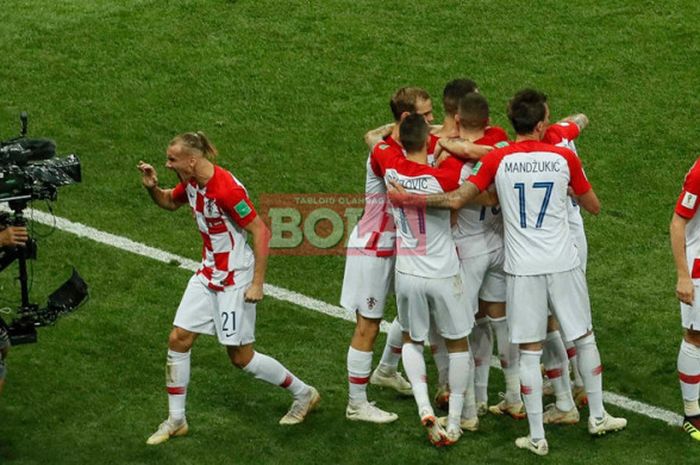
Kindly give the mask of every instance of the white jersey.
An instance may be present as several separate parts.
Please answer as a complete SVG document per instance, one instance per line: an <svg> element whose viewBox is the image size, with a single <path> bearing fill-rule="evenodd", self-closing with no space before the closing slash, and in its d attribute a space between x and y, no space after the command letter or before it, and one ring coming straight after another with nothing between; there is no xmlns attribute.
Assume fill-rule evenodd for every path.
<svg viewBox="0 0 700 465"><path fill-rule="evenodd" d="M399 144L390 137L376 144L370 153L366 163L365 202L365 209L362 217L352 231L348 239L347 247L349 253L361 253L367 255L386 257L394 255L396 237L393 219L388 209L387 192L383 177L386 164L395 157L404 158L403 150Z"/></svg>
<svg viewBox="0 0 700 465"><path fill-rule="evenodd" d="M510 146L494 150L485 156L477 166L469 180L482 191L495 181L502 210L505 233L505 256L504 271L514 275L535 275L568 271L580 265L578 254L569 229L567 207L569 200L567 190L570 185L577 196L589 191L591 187L584 174L578 157L568 149L556 147L537 141L528 140L514 143Z"/></svg>
<svg viewBox="0 0 700 465"><path fill-rule="evenodd" d="M700 285L700 216L696 214L700 203L700 159L698 159L687 174L684 181L683 189L678 199L675 210L676 214L688 220L685 231L686 255L690 275L695 286Z"/></svg>
<svg viewBox="0 0 700 465"><path fill-rule="evenodd" d="M548 126L542 141L559 147L566 147L578 156L574 140L578 137L580 130L576 123L567 121L562 121ZM572 197L568 203L568 211L570 228L575 240L581 240L585 241L584 224L579 205Z"/></svg>
<svg viewBox="0 0 700 465"><path fill-rule="evenodd" d="M397 233L397 245L396 270L401 273L428 278L447 278L460 274L459 261L450 229L450 210L410 206L400 207L391 206L391 210L395 221ZM403 159L394 159L394 163L386 168L385 179L388 184L391 180L398 181L408 192L426 194L448 192L458 188L458 173L431 167Z"/></svg>
<svg viewBox="0 0 700 465"><path fill-rule="evenodd" d="M472 204L468 204L457 211L457 220L452 230L459 256L462 260L488 253L503 247L503 224L499 206L487 207ZM483 137L473 142L476 144L500 147L507 143L507 134L502 128L494 126L485 128ZM450 164L461 164L460 184L471 175L475 162L460 160L455 157L450 157L441 164L440 168L451 169Z"/></svg>

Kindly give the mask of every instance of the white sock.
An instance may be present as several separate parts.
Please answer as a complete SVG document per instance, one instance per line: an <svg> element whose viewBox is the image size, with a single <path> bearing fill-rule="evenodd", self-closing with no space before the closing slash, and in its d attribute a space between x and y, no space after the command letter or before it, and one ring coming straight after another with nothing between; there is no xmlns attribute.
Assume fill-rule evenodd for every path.
<svg viewBox="0 0 700 465"><path fill-rule="evenodd" d="M691 416L700 415L700 408L698 405L698 400L700 393L700 348L683 340L681 344L678 356L677 366L680 381L681 391L684 403L684 412L686 416Z"/></svg>
<svg viewBox="0 0 700 465"><path fill-rule="evenodd" d="M589 411L591 416L595 418L602 418L604 414L604 409L602 397L602 374L603 368L601 363L600 356L595 340L595 336L591 334L575 341L578 359L579 367L588 398Z"/></svg>
<svg viewBox="0 0 700 465"><path fill-rule="evenodd" d="M169 418L174 422L182 421L185 417L185 409L187 389L190 377L190 351L183 353L174 351L169 349L167 353L166 366L166 387L168 394Z"/></svg>
<svg viewBox="0 0 700 465"><path fill-rule="evenodd" d="M273 358L262 353L254 352L252 359L243 369L246 372L252 374L255 378L272 384L277 385L290 391L295 399L308 391L309 387L285 368L280 362Z"/></svg>
<svg viewBox="0 0 700 465"><path fill-rule="evenodd" d="M521 388L529 425L531 439L536 441L545 437L543 422L542 389L542 378L540 370L540 359L542 355L542 350L535 351L520 350L520 372Z"/></svg>
<svg viewBox="0 0 700 465"><path fill-rule="evenodd" d="M583 387L583 381L581 377L580 372L578 365L578 359L575 344L570 341L565 341L565 344L569 361L570 369L574 377L574 386L579 387Z"/></svg>
<svg viewBox="0 0 700 465"><path fill-rule="evenodd" d="M455 426L459 426L464 403L465 393L470 376L469 372L471 355L466 351L460 352L449 353L449 383L450 387L449 406L448 421Z"/></svg>
<svg viewBox="0 0 700 465"><path fill-rule="evenodd" d="M449 361L447 351L443 337L439 335L436 329L436 325L431 324L430 328L429 337L431 347L431 351L438 374L438 382L440 386L444 386L448 385L449 379L448 381Z"/></svg>
<svg viewBox="0 0 700 465"><path fill-rule="evenodd" d="M521 401L520 392L519 365L519 349L517 345L510 343L508 332L507 317L490 318L492 328L496 338L500 362L504 374L506 387L505 398L510 405Z"/></svg>
<svg viewBox="0 0 700 465"><path fill-rule="evenodd" d="M474 360L469 351L468 365L467 374L468 372L467 384L467 388L464 399L464 403L462 413L462 418L467 419L471 419L477 416L476 402L474 388Z"/></svg>
<svg viewBox="0 0 700 465"><path fill-rule="evenodd" d="M568 367L568 357L567 352L559 331L552 331L547 334L545 341L542 359L547 377L552 383L556 398L556 405L559 410L564 411L570 411L575 407L572 395Z"/></svg>
<svg viewBox="0 0 700 465"><path fill-rule="evenodd" d="M420 414L426 411L433 412L428 395L426 368L423 353L423 344L404 343L402 350L402 360L406 374L411 384L415 400Z"/></svg>
<svg viewBox="0 0 700 465"><path fill-rule="evenodd" d="M362 403L367 402L367 386L370 377L373 353L358 350L350 346L347 353L347 364L349 391L349 402L356 405Z"/></svg>
<svg viewBox="0 0 700 465"><path fill-rule="evenodd" d="M402 332L401 327L396 317L391 324L388 332L385 346L378 367L381 372L387 375L392 374L397 371L398 364L401 357L401 348L403 343L402 338Z"/></svg>
<svg viewBox="0 0 700 465"><path fill-rule="evenodd" d="M476 321L469 338L469 344L474 358L475 366L474 380L476 403L487 403L488 399L488 381L491 355L493 350L493 340L488 317L484 317Z"/></svg>

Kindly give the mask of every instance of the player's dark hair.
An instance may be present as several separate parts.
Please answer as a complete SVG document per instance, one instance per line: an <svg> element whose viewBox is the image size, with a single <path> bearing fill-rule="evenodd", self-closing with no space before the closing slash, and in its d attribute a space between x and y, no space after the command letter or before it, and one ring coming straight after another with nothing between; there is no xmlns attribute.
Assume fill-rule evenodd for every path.
<svg viewBox="0 0 700 465"><path fill-rule="evenodd" d="M516 93L514 97L509 102L507 109L508 116L514 129L517 134L529 134L533 132L538 123L545 120L547 96L543 93L533 89L523 89Z"/></svg>
<svg viewBox="0 0 700 465"><path fill-rule="evenodd" d="M489 107L488 102L483 95L476 93L469 93L462 98L459 102L458 111L460 123L460 126L466 129L483 129L488 125L489 117Z"/></svg>
<svg viewBox="0 0 700 465"><path fill-rule="evenodd" d="M198 153L210 161L215 163L218 152L215 146L210 141L204 133L200 131L194 132L187 132L179 135L173 138L170 143L170 146L177 145L181 145L187 153Z"/></svg>
<svg viewBox="0 0 700 465"><path fill-rule="evenodd" d="M390 101L390 105L392 113L396 122L399 122L403 113L407 112L411 113L416 111L416 104L419 99L424 100L430 100L430 95L424 89L417 87L403 87L396 91Z"/></svg>
<svg viewBox="0 0 700 465"><path fill-rule="evenodd" d="M443 102L444 112L446 116L453 116L457 113L458 109L459 100L469 93L478 92L477 84L473 80L465 78L459 78L451 81L447 83L443 91Z"/></svg>
<svg viewBox="0 0 700 465"><path fill-rule="evenodd" d="M430 129L422 114L412 113L402 121L399 128L399 137L402 145L407 153L415 153L421 151L426 145Z"/></svg>

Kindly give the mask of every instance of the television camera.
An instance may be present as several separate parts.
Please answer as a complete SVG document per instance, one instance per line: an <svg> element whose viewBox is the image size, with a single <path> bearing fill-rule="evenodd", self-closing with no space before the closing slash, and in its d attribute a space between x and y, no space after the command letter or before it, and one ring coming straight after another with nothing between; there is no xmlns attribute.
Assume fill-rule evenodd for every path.
<svg viewBox="0 0 700 465"><path fill-rule="evenodd" d="M56 201L58 187L81 182L80 160L74 153L62 158L56 156L56 143L47 139L31 139L26 137L28 117L24 111L20 116L21 126L20 136L0 142L0 204L7 203L10 211L0 212L0 228L12 226L26 226L27 222L23 212L27 205L34 200ZM37 243L30 237L24 247L14 247L8 246L0 248L0 273L17 259L19 266L19 278L21 290L21 303L13 320L8 324L0 316L0 330L6 330L12 344L32 343L37 341L36 327L53 324L59 317L76 309L87 297L87 285L75 269L69 279L49 296L47 305L41 308L29 301L29 291L27 271L27 260L36 260Z"/></svg>

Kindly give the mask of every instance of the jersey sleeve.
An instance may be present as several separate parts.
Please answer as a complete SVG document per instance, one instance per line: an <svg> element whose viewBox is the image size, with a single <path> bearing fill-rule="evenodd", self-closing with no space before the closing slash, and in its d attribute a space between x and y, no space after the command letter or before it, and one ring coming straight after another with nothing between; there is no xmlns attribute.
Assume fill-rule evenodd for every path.
<svg viewBox="0 0 700 465"><path fill-rule="evenodd" d="M575 195L579 196L584 194L591 190L592 187L586 176L579 158L571 151L567 149L563 149L563 153L567 161L570 173L570 181L569 183Z"/></svg>
<svg viewBox="0 0 700 465"><path fill-rule="evenodd" d="M700 164L696 161L695 165L694 165L686 176L683 187L676 204L675 213L686 219L691 219L695 214L700 204L698 201L698 197L700 194Z"/></svg>
<svg viewBox="0 0 700 465"><path fill-rule="evenodd" d="M485 190L487 188L493 183L501 160L502 160L503 156L495 151L491 151L486 155L475 165L471 175L467 180L472 183L481 191Z"/></svg>
<svg viewBox="0 0 700 465"><path fill-rule="evenodd" d="M173 201L177 203L187 203L188 199L187 200L186 188L185 184L181 182L181 183L177 184L175 188L173 189L172 194Z"/></svg>
<svg viewBox="0 0 700 465"><path fill-rule="evenodd" d="M575 140L580 135L580 130L577 124L571 121L562 121L551 125L547 129L544 136L543 141L555 145L560 143L565 139L569 141Z"/></svg>
<svg viewBox="0 0 700 465"><path fill-rule="evenodd" d="M217 200L219 206L239 227L244 228L257 217L257 213L252 203L248 197L244 189L237 187L227 191L225 195Z"/></svg>

